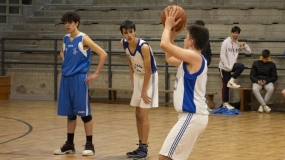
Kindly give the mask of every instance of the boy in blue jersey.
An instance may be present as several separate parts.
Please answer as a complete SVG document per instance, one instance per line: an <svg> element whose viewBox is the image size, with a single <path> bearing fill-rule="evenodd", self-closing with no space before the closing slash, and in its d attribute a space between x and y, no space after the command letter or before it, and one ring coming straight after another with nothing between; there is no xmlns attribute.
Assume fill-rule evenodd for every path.
<svg viewBox="0 0 285 160"><path fill-rule="evenodd" d="M150 128L148 117L149 108L158 107L158 74L156 68L156 63L154 58L153 53L148 43L143 40L136 37L136 31L135 24L128 20L127 20L120 25L120 31L124 38L120 42L121 47L123 48L127 55L130 73L130 77L132 82L134 91L131 100L130 105L136 107L136 121L139 140L139 148L131 152L126 153L127 156L135 159L136 160L142 160L147 159L148 155L147 143L148 143L149 128Z"/></svg>
<svg viewBox="0 0 285 160"><path fill-rule="evenodd" d="M60 55L63 61L62 68L62 74L59 93L58 108L58 115L67 116L67 141L61 148L54 151L54 154L58 155L70 153L75 153L74 142L74 134L76 126L76 122L77 116L80 116L84 124L85 131L86 135L86 142L85 149L82 153L83 156L92 155L95 153L94 146L92 143L93 125L88 94L88 84L92 83L98 76L103 66L107 56L106 52L100 47L96 44L85 34L79 31L78 29L80 22L80 18L78 14L74 12L67 12L62 16L61 20L65 25L68 34L64 36L63 41L63 45L61 49ZM90 49L92 49L95 53L99 55L99 60L98 65L95 71L92 75L88 76L87 73L89 70L91 61L90 56Z"/></svg>
<svg viewBox="0 0 285 160"><path fill-rule="evenodd" d="M171 29L178 24L180 20L174 21L178 11L169 7L166 11L166 16L165 27L162 36L160 45L161 49L165 51L165 57L167 62L172 65L178 67L175 81L174 92L174 106L178 114L178 122L173 127L166 138L162 147L159 153L159 160L187 160L195 144L206 128L208 121L208 114L206 100L205 96L206 92L207 74L207 62L201 53L204 47L209 42L209 32L207 28L198 25L188 26L188 32L184 41L184 49L174 45L174 37L184 29L183 26L178 32Z"/></svg>

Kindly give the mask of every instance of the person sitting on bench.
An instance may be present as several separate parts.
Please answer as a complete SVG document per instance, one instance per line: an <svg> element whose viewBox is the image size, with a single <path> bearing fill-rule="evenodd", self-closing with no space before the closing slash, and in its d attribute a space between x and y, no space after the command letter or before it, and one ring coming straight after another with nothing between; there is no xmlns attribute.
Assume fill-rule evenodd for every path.
<svg viewBox="0 0 285 160"><path fill-rule="evenodd" d="M272 95L274 90L274 86L273 84L278 78L275 63L272 62L270 56L270 51L266 49L264 50L263 50L259 60L255 61L252 66L250 74L250 78L253 83L253 92L256 98L260 104L258 111L262 113L265 110L268 114L271 110L267 105ZM264 98L261 96L260 91L261 89L265 89L266 93Z"/></svg>

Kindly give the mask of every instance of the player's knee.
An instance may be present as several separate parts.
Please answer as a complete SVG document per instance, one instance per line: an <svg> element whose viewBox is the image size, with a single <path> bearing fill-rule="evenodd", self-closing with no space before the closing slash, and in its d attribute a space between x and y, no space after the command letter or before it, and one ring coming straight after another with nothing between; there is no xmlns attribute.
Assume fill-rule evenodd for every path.
<svg viewBox="0 0 285 160"><path fill-rule="evenodd" d="M81 117L82 121L85 123L87 123L91 121L92 119L92 115L88 115L90 116Z"/></svg>
<svg viewBox="0 0 285 160"><path fill-rule="evenodd" d="M69 121L73 121L77 119L77 116L75 115L71 115L67 117L68 122Z"/></svg>

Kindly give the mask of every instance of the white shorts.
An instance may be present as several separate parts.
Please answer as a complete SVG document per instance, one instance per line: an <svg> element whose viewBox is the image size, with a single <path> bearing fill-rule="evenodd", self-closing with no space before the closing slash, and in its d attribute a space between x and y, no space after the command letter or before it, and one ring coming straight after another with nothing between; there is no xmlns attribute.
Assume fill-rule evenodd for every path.
<svg viewBox="0 0 285 160"><path fill-rule="evenodd" d="M136 73L133 74L134 82L134 88L133 93L130 104L132 106L144 108L149 108L158 107L158 73L156 72L152 74L151 75L150 80L148 86L147 93L148 95L151 99L151 103L149 104L145 104L141 98L142 87L143 85L144 80L144 76L136 74Z"/></svg>
<svg viewBox="0 0 285 160"><path fill-rule="evenodd" d="M159 153L159 154L170 158L174 160L184 160L188 159L188 158L200 136L202 135L208 123L208 115L202 115L190 113L184 113L186 112L182 113L179 113L178 117L178 121L173 127L166 138L162 147Z"/></svg>

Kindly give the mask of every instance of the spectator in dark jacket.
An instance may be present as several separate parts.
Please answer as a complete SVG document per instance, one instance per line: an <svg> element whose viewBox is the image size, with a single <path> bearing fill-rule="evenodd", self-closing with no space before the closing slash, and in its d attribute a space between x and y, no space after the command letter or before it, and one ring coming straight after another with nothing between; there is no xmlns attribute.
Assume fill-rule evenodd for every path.
<svg viewBox="0 0 285 160"><path fill-rule="evenodd" d="M212 56L210 43L208 42L205 46L201 53L206 59L207 61L207 66L209 66L211 62L211 56ZM198 20L194 23L197 25L205 26L205 24L202 20Z"/></svg>
<svg viewBox="0 0 285 160"><path fill-rule="evenodd" d="M253 92L256 98L260 104L258 111L262 113L265 110L268 114L271 110L267 105L272 95L274 90L274 86L273 84L278 78L275 63L271 62L270 54L270 50L263 50L259 60L255 61L252 66L250 74L250 78L253 83ZM266 90L266 94L264 98L261 96L260 92L261 88Z"/></svg>

